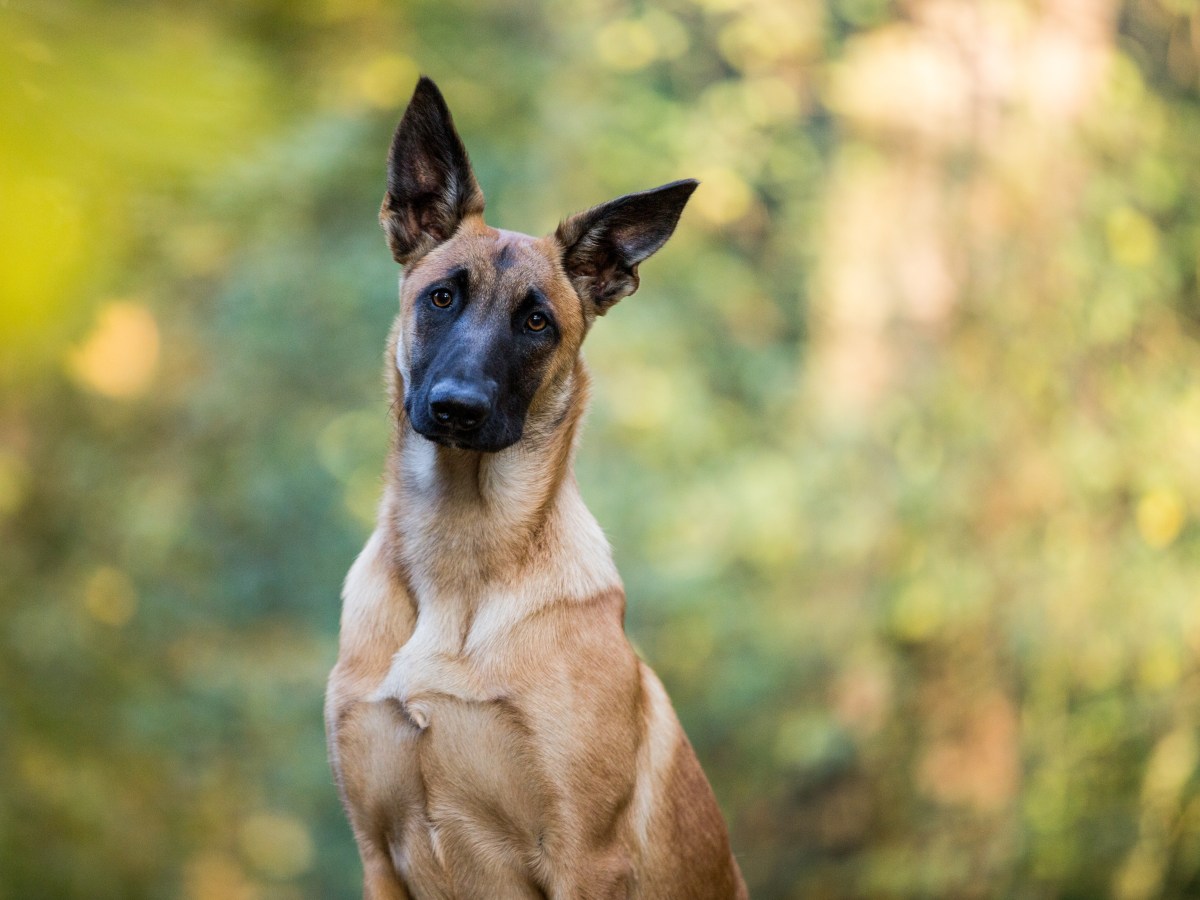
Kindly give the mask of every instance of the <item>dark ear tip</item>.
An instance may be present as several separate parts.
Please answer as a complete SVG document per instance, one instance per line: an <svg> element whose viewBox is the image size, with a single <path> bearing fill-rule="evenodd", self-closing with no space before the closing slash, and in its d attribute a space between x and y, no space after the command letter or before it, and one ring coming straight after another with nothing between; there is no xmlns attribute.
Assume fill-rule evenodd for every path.
<svg viewBox="0 0 1200 900"><path fill-rule="evenodd" d="M431 101L444 105L444 99L440 90L436 84L429 76L422 74L419 78L413 93L412 99L409 104L414 103Z"/></svg>
<svg viewBox="0 0 1200 900"><path fill-rule="evenodd" d="M663 186L660 190L666 192L678 193L688 198L700 184L700 180L689 178L676 181Z"/></svg>
<svg viewBox="0 0 1200 900"><path fill-rule="evenodd" d="M676 218L680 215L696 189L700 183L697 179L682 179L663 186L649 193L658 197L660 202L673 211Z"/></svg>
<svg viewBox="0 0 1200 900"><path fill-rule="evenodd" d="M667 184L646 193L658 197L660 201L676 208L681 212L684 207L700 183L697 179L683 179Z"/></svg>

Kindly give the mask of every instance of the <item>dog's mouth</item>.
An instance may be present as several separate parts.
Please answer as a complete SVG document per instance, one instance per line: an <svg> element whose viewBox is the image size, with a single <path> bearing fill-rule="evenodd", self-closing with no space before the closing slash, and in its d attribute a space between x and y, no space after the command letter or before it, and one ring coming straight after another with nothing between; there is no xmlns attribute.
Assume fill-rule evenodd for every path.
<svg viewBox="0 0 1200 900"><path fill-rule="evenodd" d="M520 431L514 436L502 433L498 434L491 430L481 430L470 432L466 432L434 423L419 423L410 418L413 431L420 436L440 446L460 450L487 453L497 453L517 443L521 436Z"/></svg>

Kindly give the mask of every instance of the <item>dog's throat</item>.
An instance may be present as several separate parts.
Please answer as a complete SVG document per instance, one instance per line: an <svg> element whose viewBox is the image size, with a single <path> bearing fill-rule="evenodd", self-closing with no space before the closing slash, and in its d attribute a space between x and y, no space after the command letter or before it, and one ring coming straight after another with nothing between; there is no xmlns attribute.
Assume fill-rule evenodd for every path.
<svg viewBox="0 0 1200 900"><path fill-rule="evenodd" d="M604 535L583 501L571 469L572 434L564 428L558 440L536 451L524 443L492 455L444 448L413 434L398 448L385 504L394 556L406 570L418 608L448 604L473 606L479 616L490 602L506 604L518 612L546 603L579 598L621 585ZM520 585L519 595L513 595L512 586Z"/></svg>

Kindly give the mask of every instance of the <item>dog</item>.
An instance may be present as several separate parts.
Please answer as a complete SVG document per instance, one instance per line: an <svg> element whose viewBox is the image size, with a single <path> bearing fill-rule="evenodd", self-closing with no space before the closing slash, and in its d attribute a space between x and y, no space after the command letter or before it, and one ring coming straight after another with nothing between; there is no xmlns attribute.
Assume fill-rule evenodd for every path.
<svg viewBox="0 0 1200 900"><path fill-rule="evenodd" d="M638 266L668 240L697 182L689 179L616 199L565 219L552 235L539 238L489 227L483 221L484 199L442 94L423 76L394 134L380 219L393 256L405 269L385 360L395 423L376 528L349 572L344 586L338 658L329 679L325 712L331 767L361 855L367 900L407 898L742 898L747 896L717 803L661 683L635 653L624 632L625 595L605 537L581 498L571 467L589 387L580 345L596 319L639 286Z"/></svg>

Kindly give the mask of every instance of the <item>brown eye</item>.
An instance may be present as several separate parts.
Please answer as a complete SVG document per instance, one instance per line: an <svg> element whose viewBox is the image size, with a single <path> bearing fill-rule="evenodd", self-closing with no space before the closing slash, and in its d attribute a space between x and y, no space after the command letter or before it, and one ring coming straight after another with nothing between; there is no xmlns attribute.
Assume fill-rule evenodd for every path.
<svg viewBox="0 0 1200 900"><path fill-rule="evenodd" d="M546 327L548 323L547 317L543 314L539 312L534 312L526 319L526 326L530 331L537 332L543 331Z"/></svg>
<svg viewBox="0 0 1200 900"><path fill-rule="evenodd" d="M433 305L439 308L446 308L450 306L453 298L451 292L445 288L438 288L433 291L431 295L431 301Z"/></svg>

